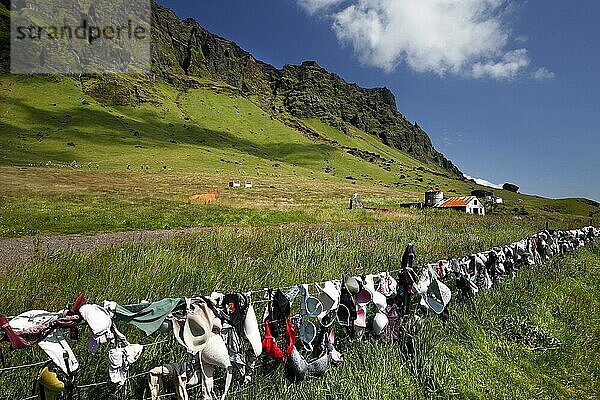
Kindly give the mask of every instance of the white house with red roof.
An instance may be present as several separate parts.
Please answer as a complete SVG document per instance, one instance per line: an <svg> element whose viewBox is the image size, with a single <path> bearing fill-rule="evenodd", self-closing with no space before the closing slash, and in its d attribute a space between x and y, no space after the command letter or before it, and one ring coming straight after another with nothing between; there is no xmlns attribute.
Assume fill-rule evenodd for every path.
<svg viewBox="0 0 600 400"><path fill-rule="evenodd" d="M481 202L477 197L473 196L466 196L462 197L452 197L444 200L434 205L435 208L439 208L454 209L459 210L465 212L469 214L481 215L485 215L485 208Z"/></svg>

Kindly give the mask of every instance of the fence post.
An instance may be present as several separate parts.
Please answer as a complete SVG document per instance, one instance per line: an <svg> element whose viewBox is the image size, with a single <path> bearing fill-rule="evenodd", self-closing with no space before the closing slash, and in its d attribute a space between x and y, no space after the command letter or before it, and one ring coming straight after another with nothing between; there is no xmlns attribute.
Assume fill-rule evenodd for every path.
<svg viewBox="0 0 600 400"><path fill-rule="evenodd" d="M547 220L545 223L545 230L548 231L549 229L549 223Z"/></svg>

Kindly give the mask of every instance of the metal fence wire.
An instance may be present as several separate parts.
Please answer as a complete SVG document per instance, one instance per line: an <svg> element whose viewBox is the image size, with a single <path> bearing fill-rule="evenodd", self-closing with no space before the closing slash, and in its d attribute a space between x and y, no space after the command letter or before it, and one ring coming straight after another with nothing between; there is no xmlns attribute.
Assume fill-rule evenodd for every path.
<svg viewBox="0 0 600 400"><path fill-rule="evenodd" d="M48 360L39 362L14 366L0 368L0 374L7 372L13 372L18 370L39 367L48 363ZM277 289L262 289L245 292L250 295L261 295L261 300L252 301L252 304L265 304L272 300L267 298L267 294ZM78 385L75 386L75 392L80 398L80 391L106 385L115 385L109 381L102 381ZM228 393L228 395L235 395L246 391L251 388L251 383L242 386ZM126 382L132 381L143 376L147 376L149 372L142 372L127 377ZM146 347L150 347L169 342L169 339L163 339L142 346ZM177 392L172 392L159 395L158 398L162 399L177 396ZM186 389L188 392L196 390L202 387L201 383L191 386ZM37 399L39 395L34 395L17 400L28 400ZM299 285L280 288L278 289L285 291L293 288ZM402 270L393 270L386 273L392 275L400 272ZM0 348L0 360L4 366L4 357ZM216 382L224 379L224 377L217 377L213 379ZM152 400L152 397L143 397L143 400ZM144 393L147 393L149 387L145 387ZM325 282L318 282L315 284L322 284ZM0 334L0 339L3 337Z"/></svg>

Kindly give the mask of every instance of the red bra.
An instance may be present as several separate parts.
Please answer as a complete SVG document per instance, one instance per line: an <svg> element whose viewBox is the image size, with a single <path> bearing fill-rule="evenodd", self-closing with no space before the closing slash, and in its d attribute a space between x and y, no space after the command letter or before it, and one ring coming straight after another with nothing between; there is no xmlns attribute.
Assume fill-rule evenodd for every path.
<svg viewBox="0 0 600 400"><path fill-rule="evenodd" d="M286 324L285 337L287 344L287 348L285 353L280 349L271 333L269 325L269 320L265 320L265 335L262 343L263 351L271 358L277 360L283 360L291 355L295 346L296 336L292 325L290 316L286 316Z"/></svg>

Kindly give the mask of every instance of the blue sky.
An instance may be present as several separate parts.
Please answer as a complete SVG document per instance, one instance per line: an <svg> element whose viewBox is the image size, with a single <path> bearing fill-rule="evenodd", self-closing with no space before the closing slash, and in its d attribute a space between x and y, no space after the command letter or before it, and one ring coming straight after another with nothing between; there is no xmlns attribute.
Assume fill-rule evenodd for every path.
<svg viewBox="0 0 600 400"><path fill-rule="evenodd" d="M250 2L246 0L158 0L182 17L193 17L205 28L236 43L259 59L279 67L311 59L348 81L367 87L388 86L396 96L399 110L410 120L418 122L430 136L435 146L468 175L497 183L512 182L520 186L522 192L553 197L586 197L600 201L600 141L597 119L600 115L600 23L600 2L596 0L561 1L457 0L267 0Z"/></svg>

